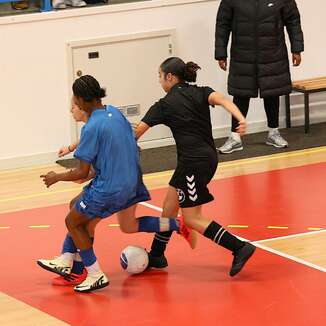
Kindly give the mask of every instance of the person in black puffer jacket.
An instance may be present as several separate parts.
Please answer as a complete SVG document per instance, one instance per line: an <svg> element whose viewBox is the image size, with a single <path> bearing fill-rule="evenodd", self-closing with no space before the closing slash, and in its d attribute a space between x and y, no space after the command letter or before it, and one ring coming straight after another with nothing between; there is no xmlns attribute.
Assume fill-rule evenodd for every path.
<svg viewBox="0 0 326 326"><path fill-rule="evenodd" d="M259 96L263 98L269 129L269 133L266 143L279 148L287 147L288 143L281 136L278 130L279 122L279 96L291 93L291 80L288 55L285 39L284 27L286 27L291 44L292 60L294 66L299 66L301 62L301 53L304 49L304 44L299 12L295 0L222 0L218 10L216 23L215 46L215 58L219 63L220 69L227 70L227 48L230 34L232 31L231 56L228 80L228 93L234 97L234 103L239 107L242 114L246 116L249 106L250 99ZM230 137L223 146L219 148L220 153L228 153L243 149L241 140L236 132L237 122L232 119L232 132Z"/></svg>

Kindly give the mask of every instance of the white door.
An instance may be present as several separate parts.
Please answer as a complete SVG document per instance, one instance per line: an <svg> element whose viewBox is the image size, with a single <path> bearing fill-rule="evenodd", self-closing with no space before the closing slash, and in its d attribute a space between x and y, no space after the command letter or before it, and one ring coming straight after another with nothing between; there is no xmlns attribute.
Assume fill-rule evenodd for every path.
<svg viewBox="0 0 326 326"><path fill-rule="evenodd" d="M158 69L160 64L168 57L173 55L172 37L173 31L156 32L96 40L79 41L70 43L73 66L73 81L81 75L89 74L94 76L107 91L107 96L103 102L109 104L119 107L126 116L130 122L139 122L151 105L165 94L158 83ZM146 141L170 138L171 136L169 129L164 126L157 126L149 131L141 140L142 142ZM80 126L76 126L79 135Z"/></svg>

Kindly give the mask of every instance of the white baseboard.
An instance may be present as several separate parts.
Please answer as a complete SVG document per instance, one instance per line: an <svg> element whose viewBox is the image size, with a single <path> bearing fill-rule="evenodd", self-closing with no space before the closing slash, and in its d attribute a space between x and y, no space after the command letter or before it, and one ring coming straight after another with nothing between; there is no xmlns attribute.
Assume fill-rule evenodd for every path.
<svg viewBox="0 0 326 326"><path fill-rule="evenodd" d="M49 152L47 153L41 153L25 156L13 157L0 159L0 170L14 169L49 164L53 164L58 158L56 152ZM319 103L312 103L310 113L310 124L326 122L326 104L324 101ZM166 138L157 140L140 142L139 144L142 149L154 148L172 145L176 144L172 138ZM303 105L294 105L291 109L291 118L292 126L300 126L304 124ZM256 121L248 123L248 134L262 132L267 130L266 121ZM230 132L230 125L225 125L225 126L213 128L213 137L218 138L227 137ZM280 127L284 128L286 124L285 121L285 116L283 110L282 110L280 118ZM320 106L320 110L316 108Z"/></svg>
<svg viewBox="0 0 326 326"><path fill-rule="evenodd" d="M57 154L57 152L50 152L46 153L39 153L31 155L24 156L12 157L0 159L0 171L5 170L29 167L36 166L52 164L54 164L57 159L58 159Z"/></svg>

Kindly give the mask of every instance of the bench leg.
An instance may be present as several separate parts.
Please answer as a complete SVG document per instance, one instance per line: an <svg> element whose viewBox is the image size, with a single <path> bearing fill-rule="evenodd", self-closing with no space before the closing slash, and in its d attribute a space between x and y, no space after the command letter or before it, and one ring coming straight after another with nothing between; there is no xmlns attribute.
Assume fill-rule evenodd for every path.
<svg viewBox="0 0 326 326"><path fill-rule="evenodd" d="M310 125L309 118L309 93L305 93L304 95L305 111L305 133L308 133L309 131L309 123Z"/></svg>
<svg viewBox="0 0 326 326"><path fill-rule="evenodd" d="M290 105L290 96L288 93L286 96L285 94L285 98L286 114L286 126L287 128L291 128L291 122Z"/></svg>

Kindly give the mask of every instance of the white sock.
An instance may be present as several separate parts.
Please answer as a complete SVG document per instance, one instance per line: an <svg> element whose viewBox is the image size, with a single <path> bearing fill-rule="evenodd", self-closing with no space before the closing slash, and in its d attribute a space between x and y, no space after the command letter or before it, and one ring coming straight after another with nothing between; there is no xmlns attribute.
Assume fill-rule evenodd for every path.
<svg viewBox="0 0 326 326"><path fill-rule="evenodd" d="M86 267L88 274L95 274L101 271L100 267L97 260L92 264L93 265L87 266Z"/></svg>
<svg viewBox="0 0 326 326"><path fill-rule="evenodd" d="M272 134L278 133L278 128L269 128L269 135L274 135Z"/></svg>
<svg viewBox="0 0 326 326"><path fill-rule="evenodd" d="M75 253L65 252L66 253L62 253L60 257L61 258L67 262L67 263L72 264L75 256Z"/></svg>
<svg viewBox="0 0 326 326"><path fill-rule="evenodd" d="M231 132L231 136L235 141L240 142L241 142L241 138L239 134L236 132Z"/></svg>

